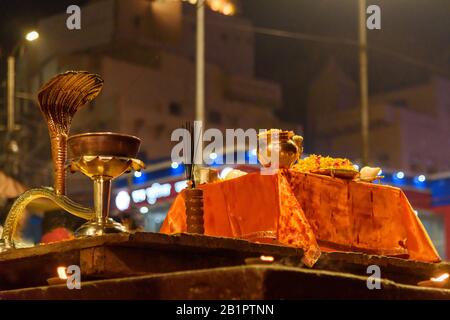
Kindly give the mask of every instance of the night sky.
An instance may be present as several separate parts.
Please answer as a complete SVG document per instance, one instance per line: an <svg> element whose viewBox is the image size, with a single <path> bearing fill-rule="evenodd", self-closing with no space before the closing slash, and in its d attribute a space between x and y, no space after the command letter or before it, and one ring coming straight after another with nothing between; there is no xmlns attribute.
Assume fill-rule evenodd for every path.
<svg viewBox="0 0 450 320"><path fill-rule="evenodd" d="M420 64L433 64L443 76L450 78L450 0L391 0L379 1L367 0L367 4L378 4L381 8L381 30L368 31L369 59L369 87L371 93L385 91L425 81L435 72ZM334 57L344 70L356 81L358 80L358 52L356 47L343 44L332 44L295 40L259 35L256 43L257 74L281 82L285 91L285 115L289 118L293 116L305 119L304 106L306 102L306 89L313 77L330 57ZM243 9L257 26L318 35L357 40L358 16L357 0L296 0L243 0ZM401 57L395 57L374 51L370 47L393 51ZM409 57L421 63L409 63Z"/></svg>
<svg viewBox="0 0 450 320"><path fill-rule="evenodd" d="M432 70L433 65L440 74L450 78L450 0L385 0L383 1L367 1L367 4L378 4L381 8L381 30L368 31L369 53L369 74L370 92L380 92L424 81L437 72ZM358 61L357 50L355 46L295 40L265 35L256 35L256 72L258 76L270 79L282 83L284 92L284 110L283 115L287 117L294 114L299 118L304 118L304 105L306 101L306 89L311 80L329 58L334 57L346 72L357 80ZM252 20L254 26L340 38L357 40L357 0L240 0L240 13ZM54 1L0 0L0 45L3 50L9 50L21 35L42 17L47 15L64 12L69 4L81 5L87 1L62 0ZM369 49L370 47L393 51L397 57ZM420 63L409 63L410 57Z"/></svg>

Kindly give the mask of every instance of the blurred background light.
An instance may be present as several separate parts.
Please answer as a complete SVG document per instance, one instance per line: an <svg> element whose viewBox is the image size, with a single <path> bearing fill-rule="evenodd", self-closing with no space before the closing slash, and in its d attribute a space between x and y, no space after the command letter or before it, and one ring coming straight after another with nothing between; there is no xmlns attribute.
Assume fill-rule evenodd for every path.
<svg viewBox="0 0 450 320"><path fill-rule="evenodd" d="M139 210L141 214L145 214L149 212L149 211L148 207L141 207Z"/></svg>
<svg viewBox="0 0 450 320"><path fill-rule="evenodd" d="M218 155L217 154L213 152L213 154L212 152L209 156L209 158L213 160L217 159Z"/></svg>
<svg viewBox="0 0 450 320"><path fill-rule="evenodd" d="M26 40L31 42L32 41L33 41L39 38L39 33L36 31L32 31L28 33L27 33L25 37Z"/></svg>
<svg viewBox="0 0 450 320"><path fill-rule="evenodd" d="M121 211L127 210L129 208L130 202L130 196L128 192L124 191L120 191L117 195L115 199L115 203L117 208Z"/></svg>
<svg viewBox="0 0 450 320"><path fill-rule="evenodd" d="M401 178L402 180L405 176L404 172L400 171L396 173L395 176L396 178L401 180Z"/></svg>

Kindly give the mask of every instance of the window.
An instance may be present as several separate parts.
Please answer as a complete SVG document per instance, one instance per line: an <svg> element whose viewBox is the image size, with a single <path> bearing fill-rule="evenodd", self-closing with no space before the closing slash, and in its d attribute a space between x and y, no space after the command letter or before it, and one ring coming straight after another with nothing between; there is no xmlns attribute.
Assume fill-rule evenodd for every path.
<svg viewBox="0 0 450 320"><path fill-rule="evenodd" d="M99 121L98 123L94 125L95 129L95 130L100 132L102 131L106 131L108 127L107 123L104 121Z"/></svg>
<svg viewBox="0 0 450 320"><path fill-rule="evenodd" d="M238 127L239 121L238 117L236 116L230 116L229 119L229 124L233 127Z"/></svg>
<svg viewBox="0 0 450 320"><path fill-rule="evenodd" d="M228 35L224 33L222 35L221 33L221 37L220 35L222 41L226 43L228 40Z"/></svg>
<svg viewBox="0 0 450 320"><path fill-rule="evenodd" d="M141 17L137 15L133 18L133 23L135 28L138 29L140 28L141 22Z"/></svg>
<svg viewBox="0 0 450 320"><path fill-rule="evenodd" d="M378 157L378 161L381 165L388 166L389 166L390 161L390 157L389 154L383 153L381 155L380 153Z"/></svg>
<svg viewBox="0 0 450 320"><path fill-rule="evenodd" d="M211 111L210 113L209 111L209 121L210 121L217 124L221 123L221 114L219 112L215 111Z"/></svg>
<svg viewBox="0 0 450 320"><path fill-rule="evenodd" d="M143 128L145 124L145 120L141 118L139 118L134 120L134 131L137 132L138 132L143 129Z"/></svg>
<svg viewBox="0 0 450 320"><path fill-rule="evenodd" d="M161 138L165 132L166 126L163 124L159 124L155 126L154 126L153 130L154 134L153 134L155 138Z"/></svg>
<svg viewBox="0 0 450 320"><path fill-rule="evenodd" d="M389 102L395 107L403 108L407 108L408 106L407 100L403 99L396 99Z"/></svg>
<svg viewBox="0 0 450 320"><path fill-rule="evenodd" d="M172 115L178 116L182 114L182 109L180 104L175 102L171 102L169 105L169 113Z"/></svg>

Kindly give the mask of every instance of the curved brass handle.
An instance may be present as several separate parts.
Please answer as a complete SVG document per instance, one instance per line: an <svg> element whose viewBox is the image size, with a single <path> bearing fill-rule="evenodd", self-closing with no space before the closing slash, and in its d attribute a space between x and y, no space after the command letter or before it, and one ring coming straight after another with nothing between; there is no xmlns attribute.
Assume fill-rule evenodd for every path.
<svg viewBox="0 0 450 320"><path fill-rule="evenodd" d="M51 200L62 209L78 217L88 220L92 218L95 214L93 209L85 207L71 200L67 197L63 195L57 195L51 188L34 188L26 191L14 202L10 210L6 219L1 240L0 246L9 247L13 244L13 237L15 233L19 219L25 210L26 206L33 201L39 198L45 198Z"/></svg>

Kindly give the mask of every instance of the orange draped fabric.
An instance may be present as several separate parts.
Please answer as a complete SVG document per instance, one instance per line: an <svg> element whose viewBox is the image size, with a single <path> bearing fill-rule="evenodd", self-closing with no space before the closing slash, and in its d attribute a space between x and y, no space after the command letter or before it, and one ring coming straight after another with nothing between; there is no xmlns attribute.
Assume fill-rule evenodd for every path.
<svg viewBox="0 0 450 320"><path fill-rule="evenodd" d="M204 190L204 218L206 235L240 238L253 241L278 243L302 248L305 252L304 261L306 265L312 266L319 258L321 250L332 251L357 251L369 253L402 257L425 262L438 262L440 259L426 232L401 189L388 186L352 181L320 175L300 173L290 170L281 170L273 175L262 175L253 173L231 180L201 185L200 188ZM186 232L186 218L183 191L176 198L161 229L162 233L173 233Z"/></svg>

